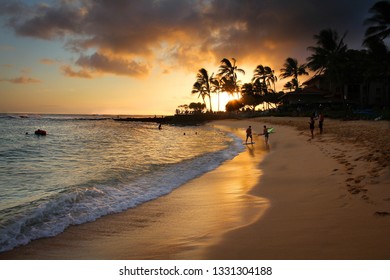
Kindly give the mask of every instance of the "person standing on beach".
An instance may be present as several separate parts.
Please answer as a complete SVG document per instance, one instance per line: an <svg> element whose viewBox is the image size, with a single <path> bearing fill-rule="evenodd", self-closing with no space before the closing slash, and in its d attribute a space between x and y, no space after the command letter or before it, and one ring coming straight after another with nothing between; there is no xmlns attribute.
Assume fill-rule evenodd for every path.
<svg viewBox="0 0 390 280"><path fill-rule="evenodd" d="M324 117L322 112L320 112L318 119L319 117L319 126L320 134L324 133L323 132L323 127Z"/></svg>
<svg viewBox="0 0 390 280"><path fill-rule="evenodd" d="M251 140L251 142L253 142L252 135L252 131L251 126L249 126L246 131L246 144L249 137Z"/></svg>
<svg viewBox="0 0 390 280"><path fill-rule="evenodd" d="M310 118L309 125L309 126L311 133L311 137L313 140L314 136L314 132L315 120L314 113L313 113Z"/></svg>
<svg viewBox="0 0 390 280"><path fill-rule="evenodd" d="M264 125L263 130L263 134L265 138L265 144L268 145L269 135L268 129L267 129L266 125Z"/></svg>

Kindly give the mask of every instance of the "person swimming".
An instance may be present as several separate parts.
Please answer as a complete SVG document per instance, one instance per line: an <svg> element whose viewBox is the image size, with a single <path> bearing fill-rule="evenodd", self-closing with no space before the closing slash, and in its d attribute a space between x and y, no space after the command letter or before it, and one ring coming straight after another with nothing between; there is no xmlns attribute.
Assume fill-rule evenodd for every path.
<svg viewBox="0 0 390 280"><path fill-rule="evenodd" d="M46 136L47 134L48 133L44 130L39 129L34 132L36 134L34 135Z"/></svg>

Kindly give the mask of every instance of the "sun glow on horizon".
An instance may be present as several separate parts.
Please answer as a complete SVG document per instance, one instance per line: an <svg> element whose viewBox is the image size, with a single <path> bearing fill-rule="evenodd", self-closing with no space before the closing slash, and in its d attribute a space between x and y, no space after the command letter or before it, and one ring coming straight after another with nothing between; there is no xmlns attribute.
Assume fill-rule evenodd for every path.
<svg viewBox="0 0 390 280"><path fill-rule="evenodd" d="M226 92L222 92L218 94L213 94L211 100L212 98L212 107L213 111L225 111L225 107L228 102L237 98L231 95Z"/></svg>

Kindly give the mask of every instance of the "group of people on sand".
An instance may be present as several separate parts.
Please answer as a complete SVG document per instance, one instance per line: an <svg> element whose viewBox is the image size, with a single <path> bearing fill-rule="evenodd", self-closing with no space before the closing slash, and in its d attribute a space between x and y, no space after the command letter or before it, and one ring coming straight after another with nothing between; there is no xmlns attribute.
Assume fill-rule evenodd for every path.
<svg viewBox="0 0 390 280"><path fill-rule="evenodd" d="M314 137L315 121L318 120L318 126L320 134L323 134L323 132L324 116L322 112L320 112L317 117L315 113L314 113L310 116L309 125L310 130L311 134L311 139L315 138ZM248 144L248 139L250 139L249 145L251 143L253 143L252 128L250 125L246 130L246 138L245 143ZM263 135L265 139L265 144L268 145L270 131L269 133L268 129L265 124L263 128L263 132L258 135Z"/></svg>
<svg viewBox="0 0 390 280"><path fill-rule="evenodd" d="M311 134L311 138L313 139L314 138L315 120L318 119L319 124L318 124L320 132L321 135L323 132L324 115L323 115L321 111L316 118L316 114L314 113L310 116L309 125L310 130Z"/></svg>
<svg viewBox="0 0 390 280"><path fill-rule="evenodd" d="M252 128L253 127L249 126L246 131L246 139L245 143L247 144L248 143L248 139L250 139L250 143L253 143ZM265 124L263 128L263 133L258 134L261 135L263 135L265 139L265 144L268 145L269 133L267 128Z"/></svg>

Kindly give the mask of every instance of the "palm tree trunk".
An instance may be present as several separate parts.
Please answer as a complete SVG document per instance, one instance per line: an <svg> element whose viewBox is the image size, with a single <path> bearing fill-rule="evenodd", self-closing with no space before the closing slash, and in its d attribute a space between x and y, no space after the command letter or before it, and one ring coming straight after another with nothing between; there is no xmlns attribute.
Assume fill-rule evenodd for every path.
<svg viewBox="0 0 390 280"><path fill-rule="evenodd" d="M218 113L220 110L220 93L218 90Z"/></svg>
<svg viewBox="0 0 390 280"><path fill-rule="evenodd" d="M202 96L203 102L205 106L207 112L207 104L205 100L204 96Z"/></svg>
<svg viewBox="0 0 390 280"><path fill-rule="evenodd" d="M212 108L211 95L209 95L210 111L210 112L214 112L212 110Z"/></svg>

